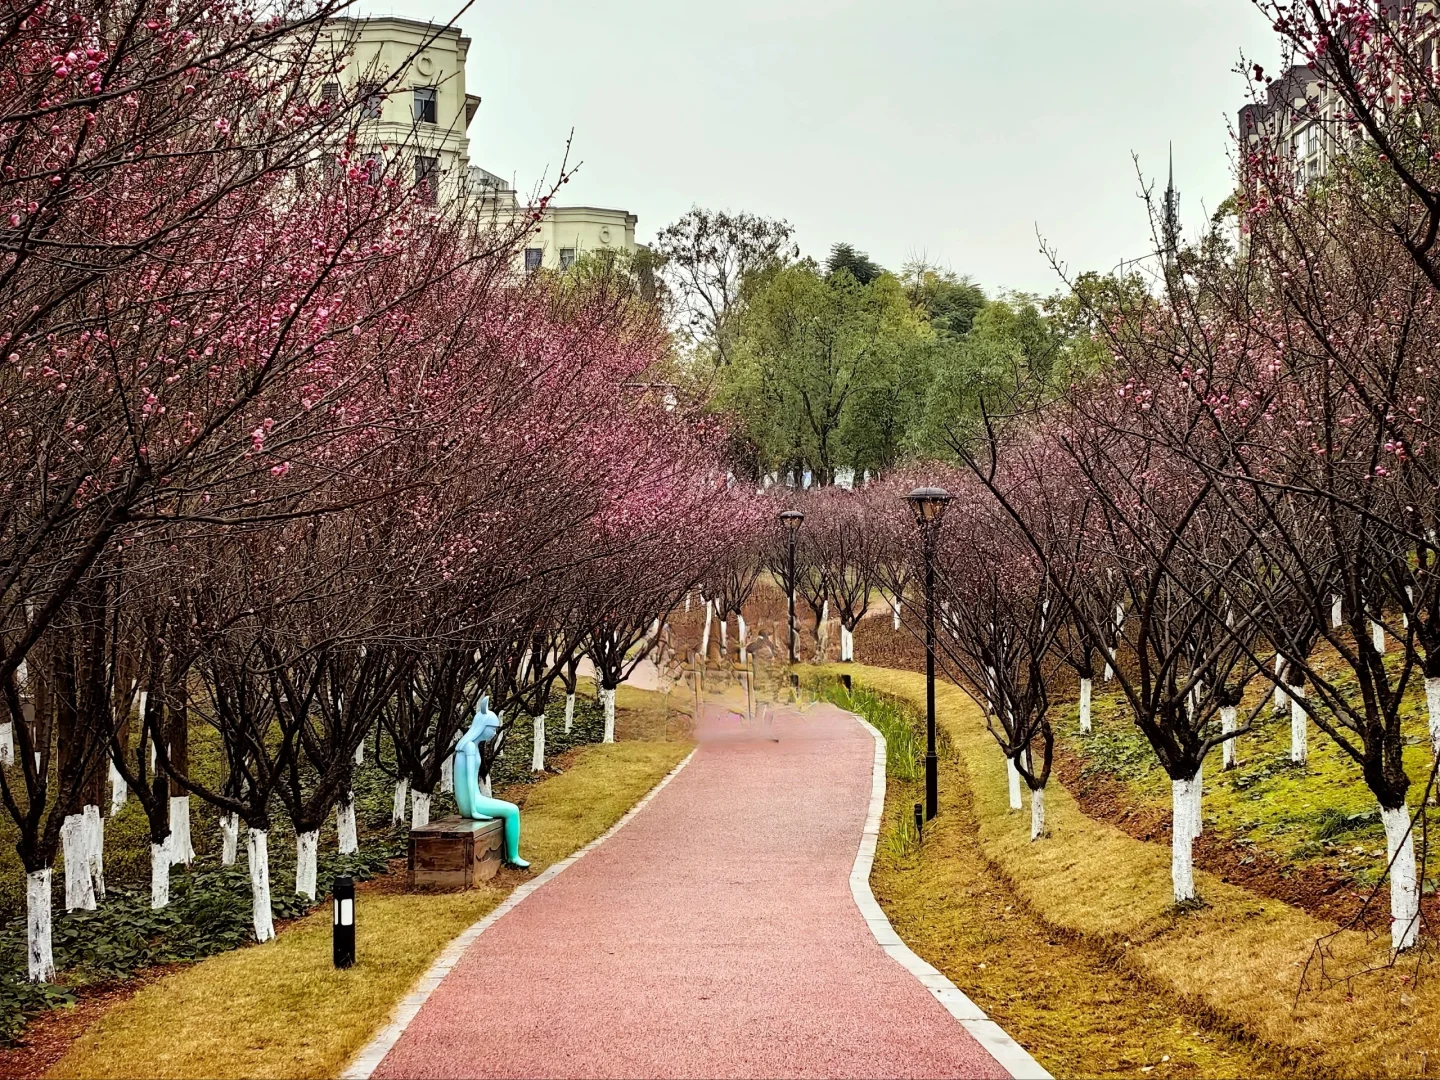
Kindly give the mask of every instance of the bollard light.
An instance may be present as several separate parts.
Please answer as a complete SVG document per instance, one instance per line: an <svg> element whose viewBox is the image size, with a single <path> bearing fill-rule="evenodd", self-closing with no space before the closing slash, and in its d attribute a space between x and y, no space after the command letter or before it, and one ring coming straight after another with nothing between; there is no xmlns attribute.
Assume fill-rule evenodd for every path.
<svg viewBox="0 0 1440 1080"><path fill-rule="evenodd" d="M347 875L334 878L332 889L333 903L333 963L336 968L348 968L354 965L356 956L355 919L355 892L353 879Z"/></svg>
<svg viewBox="0 0 1440 1080"><path fill-rule="evenodd" d="M914 806L914 818L917 840L923 839L924 807L922 803L917 802Z"/></svg>
<svg viewBox="0 0 1440 1080"><path fill-rule="evenodd" d="M842 684L848 695L852 692L852 676L847 673L841 675Z"/></svg>

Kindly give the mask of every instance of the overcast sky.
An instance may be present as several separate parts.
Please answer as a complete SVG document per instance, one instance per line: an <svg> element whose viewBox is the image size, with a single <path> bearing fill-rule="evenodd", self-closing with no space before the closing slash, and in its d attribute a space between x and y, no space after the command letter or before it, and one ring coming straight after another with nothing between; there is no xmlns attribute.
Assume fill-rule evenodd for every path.
<svg viewBox="0 0 1440 1080"><path fill-rule="evenodd" d="M1229 128L1246 92L1234 69L1242 53L1274 67L1278 51L1268 27L1247 0L526 0L477 0L458 22L473 42L467 66L468 90L484 99L469 131L473 161L529 190L548 170L553 176L571 128L582 168L561 201L624 208L638 215L642 243L694 204L782 217L794 224L803 251L822 259L833 242L849 241L892 270L918 254L974 277L987 287L1051 292L1059 283L1037 248L1037 229L1073 269L1107 269L1146 252L1150 237L1131 153L1162 186L1171 141L1184 223L1198 226L1230 189ZM361 0L360 13L446 21L464 0Z"/></svg>

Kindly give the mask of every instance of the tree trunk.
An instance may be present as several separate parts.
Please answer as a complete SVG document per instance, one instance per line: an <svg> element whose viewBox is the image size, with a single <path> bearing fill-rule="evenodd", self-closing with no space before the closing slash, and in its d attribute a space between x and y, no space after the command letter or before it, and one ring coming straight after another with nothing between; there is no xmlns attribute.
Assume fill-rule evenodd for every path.
<svg viewBox="0 0 1440 1080"><path fill-rule="evenodd" d="M7 721L0 724L0 766L10 766L14 764L15 744L13 729L13 722Z"/></svg>
<svg viewBox="0 0 1440 1080"><path fill-rule="evenodd" d="M297 856L295 892L313 902L315 898L318 872L318 831L312 830L296 833L296 852Z"/></svg>
<svg viewBox="0 0 1440 1080"><path fill-rule="evenodd" d="M1193 871L1193 841L1198 833L1197 824L1200 820L1202 784L1198 771L1191 779L1172 780L1172 881L1174 902L1180 904L1195 900L1196 896Z"/></svg>
<svg viewBox="0 0 1440 1080"><path fill-rule="evenodd" d="M111 787L111 794L109 816L116 816L124 806L128 798L128 787L124 778L112 760L109 764L109 779Z"/></svg>
<svg viewBox="0 0 1440 1080"><path fill-rule="evenodd" d="M65 865L65 908L67 912L77 909L92 911L96 909L96 901L91 874L89 848L89 832L83 812L65 816L61 829L62 854Z"/></svg>
<svg viewBox="0 0 1440 1080"><path fill-rule="evenodd" d="M1080 680L1080 699L1079 726L1081 734L1090 734L1092 730L1092 708L1093 678L1086 676Z"/></svg>
<svg viewBox="0 0 1440 1080"><path fill-rule="evenodd" d="M364 760L364 754L365 748L363 738L355 749L353 761L356 766L362 765Z"/></svg>
<svg viewBox="0 0 1440 1080"><path fill-rule="evenodd" d="M615 689L602 688L600 692L604 714L604 728L603 743L615 743Z"/></svg>
<svg viewBox="0 0 1440 1080"><path fill-rule="evenodd" d="M421 828L428 825L430 821L430 810L432 795L417 789L411 791L411 830Z"/></svg>
<svg viewBox="0 0 1440 1080"><path fill-rule="evenodd" d="M271 901L268 856L268 834L266 830L251 828L248 836L247 855L252 894L252 923L257 941L262 943L275 937Z"/></svg>
<svg viewBox="0 0 1440 1080"><path fill-rule="evenodd" d="M747 661L748 629L743 614L737 613L737 642L739 654L739 661L743 666Z"/></svg>
<svg viewBox="0 0 1440 1080"><path fill-rule="evenodd" d="M190 865L196 857L192 842L190 815L190 799L188 795L176 795L172 793L169 799L170 829L170 855L172 863Z"/></svg>
<svg viewBox="0 0 1440 1080"><path fill-rule="evenodd" d="M1021 777L1013 759L1007 757L1007 769L1009 789L1009 808L1016 811L1023 809L1021 789Z"/></svg>
<svg viewBox="0 0 1440 1080"><path fill-rule="evenodd" d="M1381 814L1387 842L1387 863L1389 868L1392 922L1392 948L1397 951L1405 950L1417 943L1419 924L1419 892L1411 821L1407 806L1388 808L1381 805Z"/></svg>
<svg viewBox="0 0 1440 1080"><path fill-rule="evenodd" d="M220 825L222 836L222 865L227 866L235 865L238 855L238 838L240 823L238 814L232 813L220 815Z"/></svg>
<svg viewBox="0 0 1440 1080"><path fill-rule="evenodd" d="M1375 651L1380 655L1384 655L1386 651L1386 638L1383 626L1377 621L1371 620L1370 624L1372 645Z"/></svg>
<svg viewBox="0 0 1440 1080"><path fill-rule="evenodd" d="M1220 710L1222 734L1229 734L1237 729L1237 706L1223 706ZM1227 771L1235 768L1237 764L1237 739L1232 738L1223 742L1223 759L1222 768Z"/></svg>
<svg viewBox="0 0 1440 1080"><path fill-rule="evenodd" d="M403 823L405 819L406 803L409 786L408 779L401 778L396 781L392 806L392 825L398 825Z"/></svg>
<svg viewBox="0 0 1440 1080"><path fill-rule="evenodd" d="M842 623L840 630L840 660L843 662L853 662L853 632Z"/></svg>
<svg viewBox="0 0 1440 1080"><path fill-rule="evenodd" d="M566 697L565 712L565 726L564 730L567 735L572 732L576 697L575 693L567 693Z"/></svg>
<svg viewBox="0 0 1440 1080"><path fill-rule="evenodd" d="M892 629L896 632L900 631L901 627L902 609L902 602L897 598L892 607Z"/></svg>
<svg viewBox="0 0 1440 1080"><path fill-rule="evenodd" d="M1272 712L1278 715L1285 711L1287 703L1287 695L1283 682L1287 667L1284 657L1277 653L1274 659L1274 670L1276 681L1272 704Z"/></svg>
<svg viewBox="0 0 1440 1080"><path fill-rule="evenodd" d="M169 878L171 862L169 854L170 843L168 836L165 842L151 842L151 908L158 910L169 905Z"/></svg>
<svg viewBox="0 0 1440 1080"><path fill-rule="evenodd" d="M358 850L358 839L355 814L354 790L347 790L337 807L337 837L339 854L344 855L355 854Z"/></svg>
<svg viewBox="0 0 1440 1080"><path fill-rule="evenodd" d="M705 618L701 643L700 654L702 661L707 660L709 655L709 645L711 633L711 623L713 615L713 609L708 600L705 605Z"/></svg>
<svg viewBox="0 0 1440 1080"><path fill-rule="evenodd" d="M1440 677L1426 677L1425 682L1428 716L1428 722L1433 754L1440 758Z"/></svg>
<svg viewBox="0 0 1440 1080"><path fill-rule="evenodd" d="M533 729L532 772L543 772L545 767L545 758L546 718L545 713L541 712L534 718Z"/></svg>
<svg viewBox="0 0 1440 1080"><path fill-rule="evenodd" d="M1031 789L1031 829L1030 838L1032 842L1045 835L1045 819L1044 788Z"/></svg>
<svg viewBox="0 0 1440 1080"><path fill-rule="evenodd" d="M1343 598L1339 594L1331 596L1331 611L1330 613L1332 629L1338 629L1342 626L1343 620Z"/></svg>
<svg viewBox="0 0 1440 1080"><path fill-rule="evenodd" d="M1291 741L1290 762L1296 765L1305 765L1308 760L1308 718L1302 703L1305 696L1305 691L1303 686L1291 686L1288 692L1291 702Z"/></svg>
<svg viewBox="0 0 1440 1080"><path fill-rule="evenodd" d="M51 921L52 869L46 868L27 874L27 969L29 982L44 982L54 979L56 972L53 955Z"/></svg>
<svg viewBox="0 0 1440 1080"><path fill-rule="evenodd" d="M88 836L89 872L92 879L94 894L97 900L104 900L106 892L104 873L104 817L101 813L99 805L94 803L85 805L83 812Z"/></svg>

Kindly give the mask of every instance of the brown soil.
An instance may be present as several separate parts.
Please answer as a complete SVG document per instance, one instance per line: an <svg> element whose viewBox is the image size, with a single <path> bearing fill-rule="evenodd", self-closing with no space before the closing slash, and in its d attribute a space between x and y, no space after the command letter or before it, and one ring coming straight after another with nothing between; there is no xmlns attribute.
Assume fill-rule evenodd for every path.
<svg viewBox="0 0 1440 1080"><path fill-rule="evenodd" d="M1388 925L1388 894L1360 887L1348 876L1325 866L1299 866L1210 828L1194 844L1195 866L1218 876L1223 881L1295 906L1317 917L1348 926L1364 912L1363 926L1377 930ZM1080 759L1056 747L1053 773L1074 797L1086 816L1112 824L1136 839L1168 844L1171 836L1171 814L1165 808L1137 805L1122 782L1109 775L1083 774ZM1436 912L1433 898L1426 898L1426 917L1433 922Z"/></svg>

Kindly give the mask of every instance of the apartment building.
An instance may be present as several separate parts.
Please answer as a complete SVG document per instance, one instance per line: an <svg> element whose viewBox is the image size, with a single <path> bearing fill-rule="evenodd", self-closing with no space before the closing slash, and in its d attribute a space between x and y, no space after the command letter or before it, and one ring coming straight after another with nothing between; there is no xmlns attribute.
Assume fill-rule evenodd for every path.
<svg viewBox="0 0 1440 1080"><path fill-rule="evenodd" d="M471 41L457 26L446 27L388 15L361 19L335 19L327 29L330 46L345 62L337 81L321 87L321 99L360 96L365 123L360 136L378 155L384 147L385 166L413 172L408 178L439 203L462 202L505 226L532 209L519 198L512 184L488 169L472 164L470 130L482 100L467 89L465 65ZM569 207L547 205L516 258L517 270L565 269L584 253L600 251L635 252L636 216L624 210L589 206Z"/></svg>

